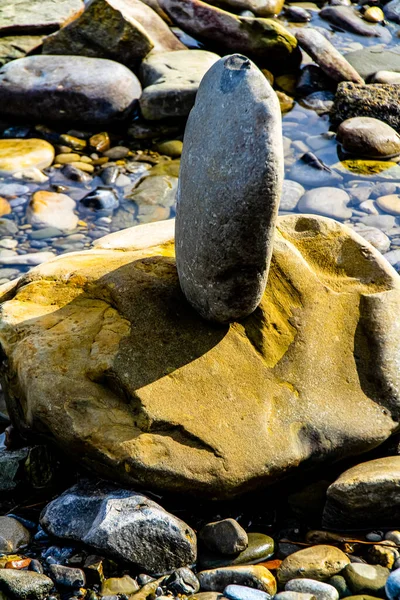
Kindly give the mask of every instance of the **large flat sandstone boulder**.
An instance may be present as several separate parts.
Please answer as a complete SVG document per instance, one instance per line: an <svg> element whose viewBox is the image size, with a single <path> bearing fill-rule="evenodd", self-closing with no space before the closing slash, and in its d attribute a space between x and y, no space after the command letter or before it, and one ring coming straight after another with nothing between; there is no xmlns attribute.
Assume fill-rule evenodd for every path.
<svg viewBox="0 0 400 600"><path fill-rule="evenodd" d="M127 245L128 233L110 235L93 250L67 254L36 267L17 281L1 287L0 340L3 352L2 383L13 422L21 431L41 433L56 441L59 446L105 477L148 488L188 492L222 498L259 488L312 463L318 464L366 451L382 443L398 426L400 411L398 358L400 346L400 278L378 251L343 225L322 217L295 215L278 219L268 284L260 305L249 318L227 325L214 326L201 319L184 297L178 284L170 222L131 229L131 246Z"/></svg>

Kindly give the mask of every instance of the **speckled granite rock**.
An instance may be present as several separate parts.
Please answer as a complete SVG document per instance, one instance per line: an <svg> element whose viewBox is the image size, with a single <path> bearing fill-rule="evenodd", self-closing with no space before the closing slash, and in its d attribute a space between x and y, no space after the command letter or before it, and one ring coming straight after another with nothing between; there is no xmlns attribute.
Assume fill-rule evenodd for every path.
<svg viewBox="0 0 400 600"><path fill-rule="evenodd" d="M359 85L348 82L339 84L337 90L333 107L331 113L331 119L333 124L338 125L347 119L354 117L370 117L378 119L386 123L392 127L398 132L400 132L400 86L395 84L379 84Z"/></svg>

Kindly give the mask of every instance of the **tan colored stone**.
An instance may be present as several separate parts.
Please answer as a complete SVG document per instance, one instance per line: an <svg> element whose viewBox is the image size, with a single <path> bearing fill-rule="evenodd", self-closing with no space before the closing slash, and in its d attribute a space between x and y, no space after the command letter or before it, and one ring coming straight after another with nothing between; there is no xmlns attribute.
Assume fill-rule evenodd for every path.
<svg viewBox="0 0 400 600"><path fill-rule="evenodd" d="M34 193L26 213L27 219L29 223L36 226L55 227L63 231L73 229L76 227L79 217L73 211L76 205L75 201L65 194L58 193L40 190Z"/></svg>
<svg viewBox="0 0 400 600"><path fill-rule="evenodd" d="M277 588L276 580L270 571L266 567L259 565L245 565L241 566L231 566L223 567L202 571L197 574L200 584L200 588L205 591L223 592L228 585L235 584L257 589L267 593L273 596L276 594Z"/></svg>
<svg viewBox="0 0 400 600"><path fill-rule="evenodd" d="M218 6L222 4L229 8L231 7L237 10L249 10L259 17L271 17L280 13L283 7L284 0L223 0L220 2L216 0L208 0L209 4Z"/></svg>
<svg viewBox="0 0 400 600"><path fill-rule="evenodd" d="M136 67L139 61L151 51L156 52L178 50L186 48L173 34L166 23L148 6L138 0L93 0L79 18L44 40L43 49L44 54L71 54L92 57L113 59L129 67Z"/></svg>
<svg viewBox="0 0 400 600"><path fill-rule="evenodd" d="M172 239L168 242L160 224L145 226L155 232L147 248L140 226L131 230L131 250L127 244L128 232L122 232L121 250L100 248L64 255L39 266L2 291L0 341L7 360L3 365L3 380L12 417L20 430L46 432L59 446L105 477L152 489L177 490L221 498L258 488L317 460L321 462L365 452L387 439L399 424L400 278L378 251L346 227L323 217L295 215L279 218L267 289L257 310L243 321L217 327L204 322L185 300L178 284ZM117 248L119 242L111 236L102 244Z"/></svg>
<svg viewBox="0 0 400 600"><path fill-rule="evenodd" d="M341 572L346 565L350 563L349 558L338 547L327 545L317 545L300 550L290 555L284 559L277 572L277 579L282 587L291 579L306 578L321 581L326 581L331 577Z"/></svg>
<svg viewBox="0 0 400 600"><path fill-rule="evenodd" d="M397 216L400 215L400 195L396 194L389 194L391 195L382 196L377 199L376 202L379 207L380 208L387 213Z"/></svg>
<svg viewBox="0 0 400 600"><path fill-rule="evenodd" d="M5 198L1 197L0 198L0 217L10 213L12 212L11 207L9 203Z"/></svg>
<svg viewBox="0 0 400 600"><path fill-rule="evenodd" d="M0 140L0 175L3 175L31 168L43 169L51 165L54 158L54 150L53 146L44 140L31 138L33 139L4 139Z"/></svg>
<svg viewBox="0 0 400 600"><path fill-rule="evenodd" d="M77 168L81 170L89 173L93 173L94 171L94 167L93 165L86 162L80 161L74 161L70 163L72 166Z"/></svg>
<svg viewBox="0 0 400 600"><path fill-rule="evenodd" d="M55 156L54 162L56 163L63 164L67 164L73 162L79 161L80 159L80 155L75 153L70 152L72 153L62 153Z"/></svg>

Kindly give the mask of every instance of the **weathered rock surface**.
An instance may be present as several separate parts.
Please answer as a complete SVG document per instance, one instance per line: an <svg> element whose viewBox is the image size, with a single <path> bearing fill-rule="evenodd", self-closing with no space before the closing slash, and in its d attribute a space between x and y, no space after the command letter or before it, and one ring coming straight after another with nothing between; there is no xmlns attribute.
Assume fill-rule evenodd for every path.
<svg viewBox="0 0 400 600"><path fill-rule="evenodd" d="M30 271L21 280L2 289L0 339L7 361L2 368L10 416L21 431L43 431L60 446L105 477L160 489L190 492L220 498L258 488L300 468L303 462L324 462L369 450L388 438L399 424L398 374L400 278L380 254L349 229L324 218L296 215L278 218L269 281L260 306L251 317L230 326L210 326L189 306L180 289L173 254L173 243L167 241L172 222L139 227L128 232L106 237L105 246L122 250L97 249L62 256ZM150 230L153 248L146 248L146 238Z"/></svg>
<svg viewBox="0 0 400 600"><path fill-rule="evenodd" d="M3 36L9 33L20 34L45 34L53 32L77 17L83 12L84 4L82 0L13 0L10 4L10 0L0 0L0 34Z"/></svg>
<svg viewBox="0 0 400 600"><path fill-rule="evenodd" d="M0 519L0 552L6 554L15 552L29 544L30 538L30 533L20 522L13 518L5 516L1 516Z"/></svg>
<svg viewBox="0 0 400 600"><path fill-rule="evenodd" d="M129 115L141 93L141 87L137 78L129 69L113 61L76 56L54 56L41 55L23 58L4 65L0 70L0 112L7 115L26 118L38 121L46 114L46 118L51 121L78 121L92 123L101 123L123 118Z"/></svg>
<svg viewBox="0 0 400 600"><path fill-rule="evenodd" d="M139 0L93 0L87 7L84 13L78 18L58 32L48 37L44 42L43 50L44 54L79 55L114 60L132 68L138 66L140 60L151 51L158 52L180 50L186 47L176 38L162 18L148 6Z"/></svg>
<svg viewBox="0 0 400 600"><path fill-rule="evenodd" d="M176 235L176 251L178 275L183 292L189 301L204 318L219 322L227 322L247 316L255 310L265 289L272 249L274 229L283 180L283 154L279 103L274 92L263 75L251 61L240 55L232 55L219 60L208 72L200 85L195 104L186 125L177 200Z"/></svg>
<svg viewBox="0 0 400 600"><path fill-rule="evenodd" d="M400 456L392 456L365 462L346 471L328 488L327 497L323 518L324 526L337 528L344 527L350 528L364 522L366 526L372 525L381 526L388 525L400 517L400 504L398 500L398 490L400 483Z"/></svg>
<svg viewBox="0 0 400 600"><path fill-rule="evenodd" d="M400 135L391 127L385 123L377 119L368 117L355 117L346 120L341 123L337 131L337 140L342 144L344 151L371 158L390 158L396 156L400 153Z"/></svg>
<svg viewBox="0 0 400 600"><path fill-rule="evenodd" d="M0 38L0 66L2 66L8 62L24 57L28 53L39 48L41 46L44 36L42 35L21 35L17 36L8 36Z"/></svg>
<svg viewBox="0 0 400 600"><path fill-rule="evenodd" d="M210 67L218 60L219 56L211 52L200 50L182 50L173 52L151 54L142 62L140 70L140 78L144 89L140 101L140 106L142 114L146 119L155 120L171 117L180 117L187 116L194 104L197 91L201 80Z"/></svg>
<svg viewBox="0 0 400 600"><path fill-rule="evenodd" d="M220 46L228 51L235 52L241 52L251 58L258 58L274 72L283 70L286 74L290 69L299 65L301 59L296 40L292 34L276 21L271 19L240 17L212 6L200 0L160 0L161 5L175 23L187 32L197 38L202 38Z"/></svg>
<svg viewBox="0 0 400 600"><path fill-rule="evenodd" d="M76 485L48 504L42 513L40 521L43 528L58 538L84 543L97 550L113 556L117 559L126 561L145 571L153 573L164 573L185 565L192 564L196 559L196 536L192 529L179 519L166 511L159 505L141 494L107 485L88 482Z"/></svg>
<svg viewBox="0 0 400 600"><path fill-rule="evenodd" d="M199 539L212 551L226 555L236 555L245 550L248 545L248 537L246 532L233 518L229 518L223 520L206 524L199 533Z"/></svg>
<svg viewBox="0 0 400 600"><path fill-rule="evenodd" d="M236 556L225 556L219 553L209 551L204 548L200 548L197 563L197 569L206 570L228 566L235 566L253 564L253 565L267 560L274 554L274 540L270 537L264 534L253 532L248 533L248 545L246 549L241 552Z"/></svg>
<svg viewBox="0 0 400 600"><path fill-rule="evenodd" d="M360 563L348 564L343 571L343 575L351 591L356 595L363 594L385 598L385 585L390 572L387 568L377 565L364 564Z"/></svg>
<svg viewBox="0 0 400 600"><path fill-rule="evenodd" d="M300 47L308 53L314 61L318 64L325 74L337 82L349 81L361 84L364 83L362 78L347 60L343 56L320 32L315 29L309 28L305 28L300 30L295 34Z"/></svg>
<svg viewBox="0 0 400 600"><path fill-rule="evenodd" d="M52 145L45 141L40 139L31 138L29 139L4 139L0 140L0 175L5 175L31 168L43 169L51 165L54 158L54 149Z"/></svg>
<svg viewBox="0 0 400 600"><path fill-rule="evenodd" d="M326 581L332 576L342 571L345 566L350 562L349 558L340 549L333 546L321 544L300 550L290 555L284 559L277 571L277 579L281 586L285 584L290 580L302 577L320 581Z"/></svg>
<svg viewBox="0 0 400 600"><path fill-rule="evenodd" d="M0 569L0 591L8 598L15 600L42 600L47 597L54 585L52 580L44 574L40 574L32 571L27 571L12 569Z"/></svg>
<svg viewBox="0 0 400 600"><path fill-rule="evenodd" d="M400 133L400 112L399 108L400 98L400 86L396 84L380 84L358 85L354 83L340 83L337 89L334 104L332 108L331 117L332 122L338 125L347 119L355 117L366 117L375 118L386 123Z"/></svg>

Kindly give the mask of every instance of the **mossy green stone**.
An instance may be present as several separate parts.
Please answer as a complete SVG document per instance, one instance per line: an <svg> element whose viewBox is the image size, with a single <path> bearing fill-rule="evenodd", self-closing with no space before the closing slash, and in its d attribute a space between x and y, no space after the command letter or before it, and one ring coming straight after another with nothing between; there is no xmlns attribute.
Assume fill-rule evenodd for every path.
<svg viewBox="0 0 400 600"><path fill-rule="evenodd" d="M269 559L274 554L274 541L270 536L259 533L248 533L248 547L236 556L226 556L213 553L205 549L200 551L198 559L198 569L205 570L228 566L233 566L255 564Z"/></svg>

